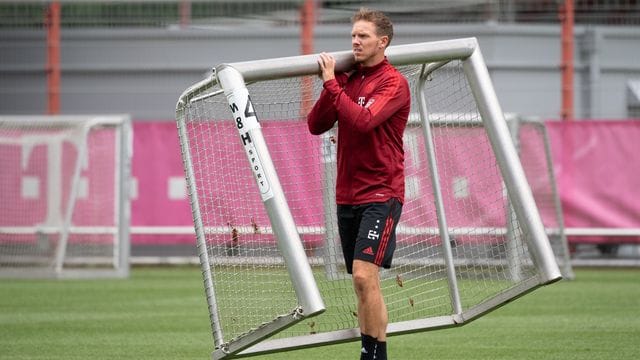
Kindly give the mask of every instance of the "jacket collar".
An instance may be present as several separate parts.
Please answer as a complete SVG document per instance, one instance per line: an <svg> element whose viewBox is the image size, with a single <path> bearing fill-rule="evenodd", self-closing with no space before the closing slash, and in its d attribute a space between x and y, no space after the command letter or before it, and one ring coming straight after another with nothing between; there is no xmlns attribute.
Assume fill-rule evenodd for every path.
<svg viewBox="0 0 640 360"><path fill-rule="evenodd" d="M370 67L366 67L360 64L359 63L357 68L358 72L364 75L368 75L374 73L383 67L389 64L387 57L385 56L383 60L379 63L375 65Z"/></svg>

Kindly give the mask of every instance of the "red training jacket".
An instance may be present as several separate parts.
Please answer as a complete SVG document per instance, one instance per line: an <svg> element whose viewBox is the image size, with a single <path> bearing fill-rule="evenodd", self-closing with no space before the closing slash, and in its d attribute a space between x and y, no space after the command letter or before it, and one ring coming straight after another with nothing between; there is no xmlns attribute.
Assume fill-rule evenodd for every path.
<svg viewBox="0 0 640 360"><path fill-rule="evenodd" d="M335 79L327 81L323 84L324 89L307 118L309 131L316 136L330 130L338 122L337 158L338 164L336 191L336 204L354 205L375 202L382 202L395 197L403 204L405 191L403 136L410 110L410 92L407 79L385 59L380 63L371 67L360 66L352 73L337 73Z"/></svg>

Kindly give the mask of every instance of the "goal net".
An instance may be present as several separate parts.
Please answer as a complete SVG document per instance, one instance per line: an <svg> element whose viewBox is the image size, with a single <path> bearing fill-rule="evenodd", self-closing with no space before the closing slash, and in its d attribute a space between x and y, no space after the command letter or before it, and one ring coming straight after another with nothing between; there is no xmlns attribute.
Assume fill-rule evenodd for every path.
<svg viewBox="0 0 640 360"><path fill-rule="evenodd" d="M217 66L215 74L186 90L177 103L177 120L214 340L213 359L276 351L359 338L355 297L350 276L345 271L339 242L335 210L337 127L321 136L309 135L305 117L322 88L315 56L302 56ZM382 287L389 314L389 335L458 325L465 323L541 285L560 279L560 274L524 174L475 39L464 39L388 47L386 56L408 79L412 92L412 112L404 135L406 197L397 231L397 247L391 269L381 271ZM339 69L348 69L352 64L351 52L334 53Z"/></svg>
<svg viewBox="0 0 640 360"><path fill-rule="evenodd" d="M1 116L0 121L0 213L0 277L53 277L57 278L78 277L127 277L129 272L129 208L128 185L131 150L130 120L128 116Z"/></svg>
<svg viewBox="0 0 640 360"><path fill-rule="evenodd" d="M525 118L513 115L507 115L506 117L524 170L549 239L552 248L563 277L567 279L574 279L575 275L571 266L570 255L567 237L564 230L565 228L563 214L553 165L551 147L548 133L544 122L529 118Z"/></svg>

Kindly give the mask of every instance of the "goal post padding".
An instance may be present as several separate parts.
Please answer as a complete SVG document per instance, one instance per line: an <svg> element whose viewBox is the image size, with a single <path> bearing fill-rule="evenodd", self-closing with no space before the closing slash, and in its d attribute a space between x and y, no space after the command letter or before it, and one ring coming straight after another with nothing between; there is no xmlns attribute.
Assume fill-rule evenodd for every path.
<svg viewBox="0 0 640 360"><path fill-rule="evenodd" d="M316 54L222 65L215 68L215 74L187 89L177 103L176 114L214 340L214 359L353 340L358 336L355 299L350 278L344 270L335 217L336 128L318 137L308 134L305 115L321 91ZM390 335L463 324L539 286L561 278L530 189L502 113L475 38L388 47L386 56L408 79L412 92L412 113L404 135L405 151L406 199L397 233L397 246L393 268L381 272L382 286L388 309ZM353 64L351 51L335 52L338 70L348 70Z"/></svg>
<svg viewBox="0 0 640 360"><path fill-rule="evenodd" d="M24 115L20 116L0 116L0 161L3 169L0 178L1 205L0 210L0 277L31 277L76 278L127 277L129 273L129 225L130 211L128 187L132 149L129 115L94 115L50 116Z"/></svg>

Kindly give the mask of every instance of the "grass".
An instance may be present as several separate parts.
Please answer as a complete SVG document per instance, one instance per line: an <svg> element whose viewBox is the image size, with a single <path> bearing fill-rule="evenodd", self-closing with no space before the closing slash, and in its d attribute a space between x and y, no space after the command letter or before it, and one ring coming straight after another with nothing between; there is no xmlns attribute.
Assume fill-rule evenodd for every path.
<svg viewBox="0 0 640 360"><path fill-rule="evenodd" d="M172 268L135 268L129 280L0 280L0 359L209 359L212 346L207 309L199 271L196 267ZM640 269L576 269L576 280L560 282L537 290L467 325L457 328L389 337L389 358L397 359L639 359L640 353ZM256 357L261 360L290 359L358 359L358 343L348 343Z"/></svg>

